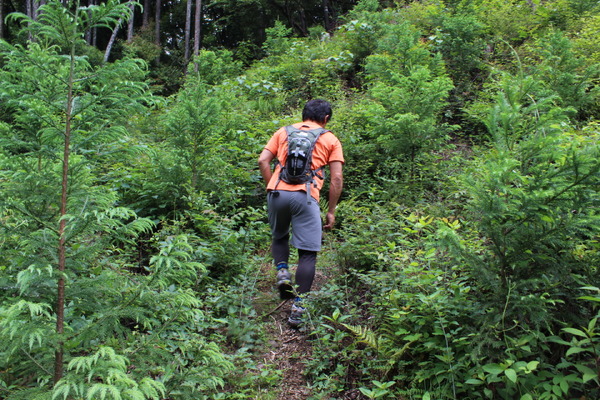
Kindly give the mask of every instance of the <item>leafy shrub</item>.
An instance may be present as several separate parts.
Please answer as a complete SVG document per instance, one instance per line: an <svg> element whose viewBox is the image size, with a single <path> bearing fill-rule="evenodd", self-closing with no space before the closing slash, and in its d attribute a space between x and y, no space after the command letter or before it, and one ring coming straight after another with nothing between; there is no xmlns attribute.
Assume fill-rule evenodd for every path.
<svg viewBox="0 0 600 400"><path fill-rule="evenodd" d="M544 90L548 95L556 94L558 105L564 108L574 108L578 114L578 119L582 120L591 115L595 112L594 103L598 98L598 91L593 82L600 77L600 65L587 66L584 58L578 57L574 54L572 41L560 32L554 32L539 38L533 48L533 56L538 62L527 62L531 65L536 65L530 73L544 83Z"/></svg>
<svg viewBox="0 0 600 400"><path fill-rule="evenodd" d="M480 312L476 301L471 294L472 286L464 276L462 266L452 266L442 250L434 244L438 226L446 226L450 231L458 229L459 224L443 219L438 220L414 214L406 215L401 207L393 208L383 206L372 209L373 221L365 218L365 210L352 208L354 218L349 226L356 227L364 239L361 245L353 241L347 244L368 249L377 260L378 267L356 269L352 264L345 267L346 274L329 286L346 282L345 298L342 291L324 287L311 304L322 307L318 296L325 296L337 309L319 309L316 315L329 315L317 329L320 345L333 347L329 354L339 354L332 364L324 357L310 363L316 382L324 382L326 378L331 379L331 386L323 386L328 390L337 389L337 380L350 379L352 383L346 382L345 388L360 387L371 394L375 394L373 379L382 382L395 382L393 386L380 387L389 397L421 393L429 390L437 394L457 393L461 373L474 365L469 344L474 331L470 329Z"/></svg>
<svg viewBox="0 0 600 400"><path fill-rule="evenodd" d="M518 44L531 37L543 24L544 20L536 5L531 3L516 1L508 1L492 0L494 1L477 2L475 6L475 11L478 19L486 24L489 30L493 31L495 35L509 42Z"/></svg>
<svg viewBox="0 0 600 400"><path fill-rule="evenodd" d="M210 85L215 85L220 83L224 80L239 75L241 71L241 67L239 63L233 60L233 52L225 50L218 51L202 50L194 60L194 64L197 65L197 71L192 76L201 82Z"/></svg>
<svg viewBox="0 0 600 400"><path fill-rule="evenodd" d="M515 136L510 124L504 123L497 131L504 139L500 141L498 147L489 154L488 163L476 167L485 174L469 175L467 186L473 195L472 210L477 212L483 234L496 245L491 248L494 257L490 264L500 280L500 286L505 292L510 284L535 286L543 283L538 280L548 278L552 282L562 282L563 288L575 284L569 277L570 273L589 275L588 268L573 259L574 246L594 235L598 227L595 214L591 210L595 202L592 188L597 179L599 164L595 161L597 149L590 142L589 133L561 132L540 127L517 142L519 135ZM524 120L526 116L515 114L515 121ZM506 142L511 143L510 147L505 147Z"/></svg>
<svg viewBox="0 0 600 400"><path fill-rule="evenodd" d="M463 13L450 15L442 19L437 29L428 38L431 42L434 49L442 54L448 73L453 79L454 87L451 93L449 109L445 111L444 117L452 121L460 121L464 129L466 124L462 117L464 104L474 99L488 75L488 67L486 61L487 55L486 51L488 38L485 31L485 26L472 14Z"/></svg>
<svg viewBox="0 0 600 400"><path fill-rule="evenodd" d="M593 16L588 16L583 19L582 27L580 31L574 39L574 48L581 57L585 57L589 59L591 63L596 64L600 62L600 46L595 39L595 34L600 26L600 15Z"/></svg>
<svg viewBox="0 0 600 400"><path fill-rule="evenodd" d="M423 154L440 149L450 128L439 123L441 110L445 107L448 93L452 86L451 80L446 76L439 56L432 55L427 48L419 43L417 30L407 24L397 24L388 26L377 43L377 53L366 58L365 77L369 85L368 94L381 107L369 106L373 119L370 123L373 127L373 138L384 155L381 164L387 171L382 171L386 177L411 183L418 174L419 162Z"/></svg>
<svg viewBox="0 0 600 400"><path fill-rule="evenodd" d="M263 44L263 48L267 55L281 55L285 54L288 50L291 44L290 36L292 36L292 30L286 27L281 21L276 20L274 26L265 30L266 36L267 36Z"/></svg>

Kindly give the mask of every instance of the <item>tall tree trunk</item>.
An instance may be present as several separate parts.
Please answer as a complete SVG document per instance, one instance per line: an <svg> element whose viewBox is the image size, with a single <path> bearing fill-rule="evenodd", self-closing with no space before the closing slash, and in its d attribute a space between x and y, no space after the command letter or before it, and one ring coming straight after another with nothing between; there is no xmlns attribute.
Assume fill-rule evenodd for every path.
<svg viewBox="0 0 600 400"><path fill-rule="evenodd" d="M25 3L26 10L26 14L29 18L33 19L33 0L26 0ZM28 34L28 40L32 42L33 38L31 31L29 31Z"/></svg>
<svg viewBox="0 0 600 400"><path fill-rule="evenodd" d="M135 3L130 3L131 14L130 18L128 22L127 41L129 43L132 41L134 33L135 10L134 4Z"/></svg>
<svg viewBox="0 0 600 400"><path fill-rule="evenodd" d="M123 21L120 17L115 28L110 38L105 51L104 58L104 64L108 61L110 54L111 51L117 36L118 32Z"/></svg>
<svg viewBox="0 0 600 400"><path fill-rule="evenodd" d="M0 0L0 39L3 39L4 37L4 0Z"/></svg>
<svg viewBox="0 0 600 400"><path fill-rule="evenodd" d="M160 33L161 23L160 24L161 16L161 0L156 0L155 7L156 7L155 14L155 44L161 48L161 52L162 54L161 41L161 37ZM156 59L156 63L159 64L160 62L160 52Z"/></svg>
<svg viewBox="0 0 600 400"><path fill-rule="evenodd" d="M327 0L322 0L323 10L324 23L324 27L325 31L329 32L331 28L330 19L329 5L329 1Z"/></svg>
<svg viewBox="0 0 600 400"><path fill-rule="evenodd" d="M306 15L304 8L300 8L299 13L299 20L297 24L296 24L298 27L302 35L304 36L308 35L308 25Z"/></svg>
<svg viewBox="0 0 600 400"><path fill-rule="evenodd" d="M196 0L195 18L194 25L194 54L195 59L199 54L200 45L201 39L201 19L202 11L201 13L202 5L202 0ZM194 70L197 74L198 70L198 65L196 61L194 64Z"/></svg>
<svg viewBox="0 0 600 400"><path fill-rule="evenodd" d="M88 44L95 47L96 41L95 36L96 38L96 28L91 28L86 31L85 35L85 39ZM95 3L95 1L93 0L88 0L88 6L92 7ZM88 11L88 16L90 13L90 11Z"/></svg>
<svg viewBox="0 0 600 400"><path fill-rule="evenodd" d="M38 19L40 13L39 8L46 3L46 0L33 0L33 11L34 19Z"/></svg>
<svg viewBox="0 0 600 400"><path fill-rule="evenodd" d="M149 21L150 7L150 0L145 0L144 3L143 16L142 27L144 27L144 28L148 25Z"/></svg>
<svg viewBox="0 0 600 400"><path fill-rule="evenodd" d="M91 29L87 29L85 33L84 39L88 45L91 45ZM91 0L88 1L88 6L91 6L93 3L93 1ZM89 9L87 12L88 14L88 19L90 14L90 13Z"/></svg>
<svg viewBox="0 0 600 400"><path fill-rule="evenodd" d="M161 15L161 0L156 0L156 5L155 3L156 8L155 13L155 42L159 47L161 44L160 25Z"/></svg>
<svg viewBox="0 0 600 400"><path fill-rule="evenodd" d="M69 164L71 131L73 96L74 77L75 71L75 50L73 46L71 50L70 61L70 70L68 84L68 90L65 115L66 125L65 123L63 158L62 181L59 228L58 263L59 276L57 289L56 324L56 332L59 337L55 354L54 376L53 379L55 384L63 377L64 344L62 336L64 332L65 290L66 252L66 217L67 213L68 191Z"/></svg>
<svg viewBox="0 0 600 400"><path fill-rule="evenodd" d="M192 0L187 0L186 8L186 12L185 35L185 47L184 58L186 65L189 61L190 55L190 48L191 22L192 12L191 14L192 6Z"/></svg>

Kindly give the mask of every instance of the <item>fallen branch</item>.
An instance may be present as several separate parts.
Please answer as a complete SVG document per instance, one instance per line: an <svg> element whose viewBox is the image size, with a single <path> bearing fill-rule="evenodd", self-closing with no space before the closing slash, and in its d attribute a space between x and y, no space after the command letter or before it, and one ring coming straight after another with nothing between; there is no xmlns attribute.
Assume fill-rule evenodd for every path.
<svg viewBox="0 0 600 400"><path fill-rule="evenodd" d="M285 299L275 308L269 312L262 315L258 318L262 319L269 316L274 313L278 310L284 305L291 300L289 299Z"/></svg>

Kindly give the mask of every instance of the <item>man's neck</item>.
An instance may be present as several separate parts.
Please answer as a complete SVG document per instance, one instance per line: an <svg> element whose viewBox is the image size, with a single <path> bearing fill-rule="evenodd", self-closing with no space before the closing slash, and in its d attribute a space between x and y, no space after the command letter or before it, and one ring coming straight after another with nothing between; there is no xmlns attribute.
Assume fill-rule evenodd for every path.
<svg viewBox="0 0 600 400"><path fill-rule="evenodd" d="M326 126L327 122L325 122L323 123L311 120L304 120L303 123L306 124L314 124L319 126L323 128Z"/></svg>

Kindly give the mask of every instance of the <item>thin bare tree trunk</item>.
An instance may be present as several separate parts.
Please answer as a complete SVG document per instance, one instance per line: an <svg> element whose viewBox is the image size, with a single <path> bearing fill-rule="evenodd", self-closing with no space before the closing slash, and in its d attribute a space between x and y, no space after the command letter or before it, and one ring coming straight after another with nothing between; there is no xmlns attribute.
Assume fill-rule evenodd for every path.
<svg viewBox="0 0 600 400"><path fill-rule="evenodd" d="M327 32L331 29L330 22L329 2L328 0L322 0L323 9L324 17L324 28Z"/></svg>
<svg viewBox="0 0 600 400"><path fill-rule="evenodd" d="M54 376L53 379L55 384L63 377L64 343L61 337L64 332L65 290L66 252L66 234L68 191L69 164L72 112L74 77L75 54L74 47L71 50L71 61L68 85L68 90L65 117L66 123L65 128L63 158L62 183L59 229L58 262L59 275L57 292L56 321L56 332L59 338L55 354Z"/></svg>
<svg viewBox="0 0 600 400"><path fill-rule="evenodd" d="M3 39L4 37L4 0L0 0L0 39Z"/></svg>
<svg viewBox="0 0 600 400"><path fill-rule="evenodd" d="M85 33L85 40L88 45L91 45L91 38L92 34L91 29L87 29ZM92 4L92 0L90 0L89 3L90 7ZM88 17L90 13L90 12L88 9Z"/></svg>
<svg viewBox="0 0 600 400"><path fill-rule="evenodd" d="M192 0L187 0L186 8L186 12L185 35L185 47L184 58L186 65L189 61L190 55L190 50L191 20Z"/></svg>
<svg viewBox="0 0 600 400"><path fill-rule="evenodd" d="M196 0L195 18L194 25L194 50L193 54L195 59L199 54L200 45L201 37L201 18L202 0ZM198 70L198 65L196 61L194 64L194 70L197 74Z"/></svg>
<svg viewBox="0 0 600 400"><path fill-rule="evenodd" d="M155 21L155 42L159 47L161 44L160 26L161 12L161 0L156 0Z"/></svg>
<svg viewBox="0 0 600 400"><path fill-rule="evenodd" d="M142 25L144 28L148 25L149 21L150 7L150 0L145 0L144 3L143 16L143 20Z"/></svg>
<svg viewBox="0 0 600 400"><path fill-rule="evenodd" d="M134 4L130 3L131 14L130 18L128 22L127 41L129 43L132 41L134 33L135 10Z"/></svg>
<svg viewBox="0 0 600 400"><path fill-rule="evenodd" d="M161 45L161 37L160 33L161 23L160 24L161 16L161 0L156 0L155 7L156 7L155 14L155 44L160 47ZM156 59L156 63L159 64L160 62L160 54L159 54ZM162 54L162 49L161 52Z"/></svg>
<svg viewBox="0 0 600 400"><path fill-rule="evenodd" d="M35 19L37 20L40 14L40 12L39 10L41 6L45 5L46 1L47 0L33 0L33 4L34 18Z"/></svg>
<svg viewBox="0 0 600 400"><path fill-rule="evenodd" d="M33 19L33 0L26 0L25 4L26 8L26 14L29 18ZM31 41L33 40L33 37L31 32L29 32L28 35L28 40Z"/></svg>
<svg viewBox="0 0 600 400"><path fill-rule="evenodd" d="M85 35L85 39L88 44L95 47L96 28L91 28L86 31ZM96 2L93 0L88 0L88 6L93 6ZM88 11L88 15L92 12Z"/></svg>
<svg viewBox="0 0 600 400"><path fill-rule="evenodd" d="M118 32L123 21L120 17L115 28L110 38L105 51L104 58L104 64L108 61L110 54L111 51L117 36Z"/></svg>

